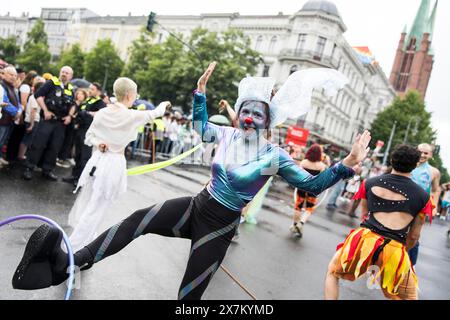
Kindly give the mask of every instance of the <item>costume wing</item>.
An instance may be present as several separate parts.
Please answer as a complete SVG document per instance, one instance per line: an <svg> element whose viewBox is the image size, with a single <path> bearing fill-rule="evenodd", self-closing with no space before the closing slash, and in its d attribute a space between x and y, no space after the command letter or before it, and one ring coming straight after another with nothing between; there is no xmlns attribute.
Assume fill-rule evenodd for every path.
<svg viewBox="0 0 450 320"><path fill-rule="evenodd" d="M295 72L290 76L271 101L271 112L272 126L274 127L283 123L289 118L295 119L307 113L311 108L312 93L314 89L324 89L327 96L333 96L348 83L348 79L341 73L333 69L325 68L312 68Z"/></svg>

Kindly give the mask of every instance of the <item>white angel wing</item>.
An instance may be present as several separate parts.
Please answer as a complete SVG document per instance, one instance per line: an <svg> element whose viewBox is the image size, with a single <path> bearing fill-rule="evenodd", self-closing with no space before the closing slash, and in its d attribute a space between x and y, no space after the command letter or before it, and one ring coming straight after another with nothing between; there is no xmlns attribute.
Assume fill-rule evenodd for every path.
<svg viewBox="0 0 450 320"><path fill-rule="evenodd" d="M311 108L312 93L314 89L324 89L327 96L333 96L349 82L347 78L341 73L333 69L325 68L312 68L295 72L290 76L271 101L271 125L274 127L283 123L289 118L297 118L308 112Z"/></svg>

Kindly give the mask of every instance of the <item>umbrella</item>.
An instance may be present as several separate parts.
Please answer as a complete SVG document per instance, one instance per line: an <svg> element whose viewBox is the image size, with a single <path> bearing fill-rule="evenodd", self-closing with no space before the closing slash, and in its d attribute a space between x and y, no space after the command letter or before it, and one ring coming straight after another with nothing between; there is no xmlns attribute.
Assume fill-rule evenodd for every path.
<svg viewBox="0 0 450 320"><path fill-rule="evenodd" d="M133 107L137 107L141 105L144 105L146 110L151 110L155 109L155 107L151 102L144 100L137 100L133 103Z"/></svg>
<svg viewBox="0 0 450 320"><path fill-rule="evenodd" d="M88 87L92 84L90 82L84 79L73 79L71 82L72 85L78 88L90 88Z"/></svg>
<svg viewBox="0 0 450 320"><path fill-rule="evenodd" d="M219 125L228 126L232 125L231 124L227 117L226 117L222 115L214 115L209 118L209 122Z"/></svg>

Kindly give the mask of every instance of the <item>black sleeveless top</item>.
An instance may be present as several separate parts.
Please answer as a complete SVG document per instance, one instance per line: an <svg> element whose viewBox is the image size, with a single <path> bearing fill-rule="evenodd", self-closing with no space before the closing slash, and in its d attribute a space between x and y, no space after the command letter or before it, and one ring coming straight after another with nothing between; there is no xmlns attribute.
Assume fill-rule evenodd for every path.
<svg viewBox="0 0 450 320"><path fill-rule="evenodd" d="M366 190L367 204L369 212L369 218L360 225L367 228L380 235L400 242L405 244L408 233L414 221L414 220L406 227L401 230L393 230L386 227L375 219L374 214L378 212L384 212L388 213L395 212L402 212L410 214L414 219L427 204L430 198L427 192L425 191L410 178L397 175L388 174L366 180L365 186ZM380 187L401 195L406 199L400 201L383 199L375 195L372 191L372 187Z"/></svg>

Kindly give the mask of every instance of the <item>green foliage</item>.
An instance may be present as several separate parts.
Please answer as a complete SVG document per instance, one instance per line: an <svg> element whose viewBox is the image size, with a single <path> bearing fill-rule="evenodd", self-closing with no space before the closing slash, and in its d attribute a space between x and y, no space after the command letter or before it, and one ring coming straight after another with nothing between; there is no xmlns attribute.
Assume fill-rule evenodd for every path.
<svg viewBox="0 0 450 320"><path fill-rule="evenodd" d="M104 40L99 40L94 48L86 55L84 65L84 76L91 82L98 82L103 85L108 93L112 92L113 83L121 74L124 66L124 62L121 59L111 40L109 38Z"/></svg>
<svg viewBox="0 0 450 320"><path fill-rule="evenodd" d="M434 144L436 140L436 132L431 125L431 113L427 112L425 104L420 94L416 91L411 91L403 98L397 97L389 107L379 114L373 123L371 131L372 137L372 143L375 144L378 140L382 140L387 144L395 121L397 122L397 126L392 145L392 148L399 144L404 143L407 136L406 143L414 145L418 145L422 143ZM440 170L443 177L449 177L447 170L443 165L442 161L438 153L431 164L435 166Z"/></svg>
<svg viewBox="0 0 450 320"><path fill-rule="evenodd" d="M212 114L216 113L217 105L220 99L227 99L232 105L237 98L237 86L240 80L247 75L253 75L261 59L260 54L250 48L250 40L244 36L242 32L231 30L225 33L210 32L204 29L195 29L188 40L184 39L197 53L185 46L172 35L164 43L152 45L146 38L148 37L145 33L132 45L130 61L126 68L125 75L135 79L138 83L141 96L156 103L169 99L174 105L181 106L185 111L189 111L191 107L192 92L196 87L198 79L210 62L217 61L218 65L207 86L208 105Z"/></svg>
<svg viewBox="0 0 450 320"><path fill-rule="evenodd" d="M20 53L20 46L17 42L17 38L15 36L11 36L7 38L0 38L0 58L9 63L14 65L16 61L17 57Z"/></svg>
<svg viewBox="0 0 450 320"><path fill-rule="evenodd" d="M32 46L37 44L42 43L48 46L48 39L47 35L45 31L45 25L42 19L38 19L31 30L27 35L27 40L25 44L24 45L24 50L25 50L29 49L31 45Z"/></svg>
<svg viewBox="0 0 450 320"><path fill-rule="evenodd" d="M22 53L18 57L16 62L23 68L28 71L33 69L39 73L43 73L48 71L50 65L51 55L49 51L49 47L47 41L47 34L45 33L43 20L38 19L32 29L28 34L28 37L23 49Z"/></svg>
<svg viewBox="0 0 450 320"><path fill-rule="evenodd" d="M58 70L65 66L71 66L74 71L74 78L83 78L84 74L83 69L86 54L81 50L80 44L76 43L77 44L72 45L69 49L62 52L58 63L57 64L57 68Z"/></svg>

